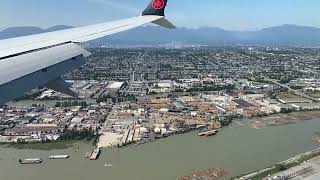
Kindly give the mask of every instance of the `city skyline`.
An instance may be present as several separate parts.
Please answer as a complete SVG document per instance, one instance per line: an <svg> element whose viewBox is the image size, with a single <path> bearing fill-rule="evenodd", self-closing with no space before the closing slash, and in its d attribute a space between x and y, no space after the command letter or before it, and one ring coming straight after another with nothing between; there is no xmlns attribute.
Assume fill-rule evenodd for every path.
<svg viewBox="0 0 320 180"><path fill-rule="evenodd" d="M320 27L320 23L316 17L320 17L320 14L317 9L320 2L313 0L307 2L298 0L288 1L290 0L279 1L273 0L266 2L253 2L248 0L232 1L214 0L216 1L204 0L199 3L189 0L181 1L173 0L169 0L168 4L167 15L179 27L185 27L192 28L208 26L209 27L220 27L229 30L256 30L267 27L285 24L292 24L308 26ZM34 0L30 0L27 2L23 2L16 0L4 0L0 2L0 20L2 23L0 30L10 27L17 26L38 26L43 28L53 26L59 24L75 26L80 26L119 19L138 15L137 12L141 12L144 8L148 0L140 1L133 1L123 0L119 1L111 0L87 0L53 1L46 0L42 1Z"/></svg>

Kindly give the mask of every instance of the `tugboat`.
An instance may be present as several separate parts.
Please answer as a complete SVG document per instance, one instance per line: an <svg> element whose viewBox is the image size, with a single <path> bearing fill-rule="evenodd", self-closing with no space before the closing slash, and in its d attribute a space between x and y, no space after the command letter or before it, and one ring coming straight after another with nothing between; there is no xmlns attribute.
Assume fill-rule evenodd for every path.
<svg viewBox="0 0 320 180"><path fill-rule="evenodd" d="M85 158L90 158L91 154L92 154L92 152L88 152L85 154Z"/></svg>
<svg viewBox="0 0 320 180"><path fill-rule="evenodd" d="M32 159L23 159L25 160L19 159L19 163L22 164L38 164L42 163L42 159L40 158L36 158Z"/></svg>
<svg viewBox="0 0 320 180"><path fill-rule="evenodd" d="M104 167L112 167L112 164L105 164Z"/></svg>

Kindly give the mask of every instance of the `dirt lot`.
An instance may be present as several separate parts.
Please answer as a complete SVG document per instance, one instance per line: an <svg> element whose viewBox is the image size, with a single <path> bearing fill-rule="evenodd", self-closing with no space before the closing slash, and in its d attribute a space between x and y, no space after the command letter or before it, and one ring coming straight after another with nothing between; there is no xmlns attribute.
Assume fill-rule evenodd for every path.
<svg viewBox="0 0 320 180"><path fill-rule="evenodd" d="M319 120L320 120L320 111L312 111L310 112L297 112L285 114L280 114L272 115L267 117L255 118L248 118L240 120L236 120L235 122L241 126L250 126L254 128L259 129L266 127L277 126L283 125L292 124L304 121Z"/></svg>

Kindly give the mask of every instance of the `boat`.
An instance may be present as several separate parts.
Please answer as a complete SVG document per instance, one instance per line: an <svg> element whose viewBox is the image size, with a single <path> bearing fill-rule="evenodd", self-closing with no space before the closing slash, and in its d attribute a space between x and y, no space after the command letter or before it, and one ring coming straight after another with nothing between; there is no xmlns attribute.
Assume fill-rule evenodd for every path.
<svg viewBox="0 0 320 180"><path fill-rule="evenodd" d="M19 163L22 164L38 164L42 163L42 159L40 158L34 158L32 159L22 159L24 160L20 159L19 158Z"/></svg>
<svg viewBox="0 0 320 180"><path fill-rule="evenodd" d="M53 155L49 156L49 159L66 159L70 157L69 155Z"/></svg>
<svg viewBox="0 0 320 180"><path fill-rule="evenodd" d="M91 154L92 154L92 152L88 152L85 154L85 158L90 158Z"/></svg>
<svg viewBox="0 0 320 180"><path fill-rule="evenodd" d="M112 164L105 164L104 167L112 167Z"/></svg>
<svg viewBox="0 0 320 180"><path fill-rule="evenodd" d="M204 136L208 137L209 136L216 135L218 131L219 130L205 130L200 132L199 131L198 136Z"/></svg>

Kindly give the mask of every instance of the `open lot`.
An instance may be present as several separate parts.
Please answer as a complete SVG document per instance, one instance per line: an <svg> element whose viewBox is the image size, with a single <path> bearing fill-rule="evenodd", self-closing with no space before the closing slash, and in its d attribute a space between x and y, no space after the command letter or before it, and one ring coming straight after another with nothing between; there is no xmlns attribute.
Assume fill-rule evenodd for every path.
<svg viewBox="0 0 320 180"><path fill-rule="evenodd" d="M272 115L267 117L251 118L247 118L240 120L236 120L235 122L241 126L250 126L254 128L259 129L266 127L277 126L291 124L297 123L305 121L320 120L320 112L318 111L312 111L308 112L300 113L302 112L296 112L285 114L280 114Z"/></svg>

